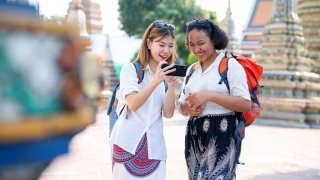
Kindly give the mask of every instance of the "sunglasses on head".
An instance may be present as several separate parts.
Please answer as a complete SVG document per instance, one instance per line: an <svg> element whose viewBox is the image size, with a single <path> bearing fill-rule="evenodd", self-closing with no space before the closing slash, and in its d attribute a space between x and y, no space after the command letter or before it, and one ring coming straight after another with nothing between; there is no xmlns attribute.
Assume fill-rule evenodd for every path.
<svg viewBox="0 0 320 180"><path fill-rule="evenodd" d="M172 24L166 22L158 21L154 21L153 24L155 27L160 28L168 28L170 30L174 30L175 28L176 27Z"/></svg>
<svg viewBox="0 0 320 180"><path fill-rule="evenodd" d="M210 25L209 22L209 20L202 18L198 18L200 19L193 19L186 23L187 27L187 29L191 29L195 27L197 25Z"/></svg>

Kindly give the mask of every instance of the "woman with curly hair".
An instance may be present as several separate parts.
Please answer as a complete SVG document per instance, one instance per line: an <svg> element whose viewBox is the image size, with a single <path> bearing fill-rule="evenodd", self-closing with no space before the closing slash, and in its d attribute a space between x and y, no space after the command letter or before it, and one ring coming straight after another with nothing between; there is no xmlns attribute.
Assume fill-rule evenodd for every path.
<svg viewBox="0 0 320 180"><path fill-rule="evenodd" d="M241 65L233 58L229 59L227 79L229 83L230 93L224 83L218 84L221 78L218 71L220 62L224 56L224 52L218 52L218 50L222 50L226 48L228 44L228 38L223 30L212 21L208 19L200 18L190 20L187 25L185 45L199 60L189 67L187 71L188 76L192 70L192 75L185 78L179 100L180 104L180 112L185 115L189 115L190 119L188 121L185 140L185 155L189 178L190 180L199 179L234 179L236 166L240 147L236 146L234 134L238 121L234 112L242 112L250 110L250 96L248 90L245 71Z"/></svg>

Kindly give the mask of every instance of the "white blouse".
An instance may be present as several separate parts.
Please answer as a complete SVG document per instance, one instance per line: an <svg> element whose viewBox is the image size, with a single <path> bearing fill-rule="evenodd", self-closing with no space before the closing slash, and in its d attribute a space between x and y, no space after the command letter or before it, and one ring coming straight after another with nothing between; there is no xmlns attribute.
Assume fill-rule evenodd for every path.
<svg viewBox="0 0 320 180"><path fill-rule="evenodd" d="M224 52L221 52L216 58L214 62L203 72L201 67L199 64L191 76L185 88L185 78L183 84L182 89L186 88L185 89L184 94L182 90L179 100L179 102L183 102L185 100L189 93L193 93L204 90L208 90L217 92L221 93L225 95L229 95L228 89L224 83L218 84L221 78L218 71L219 65L221 61L224 56ZM228 61L228 72L227 72L230 89L230 94L233 96L238 96L242 97L247 100L250 100L250 96L247 83L246 76L245 72L242 66L233 58ZM227 109L211 101L204 105L204 110L203 115L212 114L222 114L232 112L230 109ZM187 76L192 66L192 64L187 71Z"/></svg>
<svg viewBox="0 0 320 180"><path fill-rule="evenodd" d="M149 159L163 160L167 160L167 155L163 131L162 109L165 98L165 87L164 83L160 83L154 90L147 100L136 112L132 112L126 108L124 110L117 121L111 133L110 140L111 147L115 144L119 146L134 155L139 142L145 133L147 134L148 154ZM143 80L139 85L137 74L134 66L131 62L123 65L120 75L120 88L117 93L117 97L119 100L117 108L117 112L119 113L125 104L125 96L133 92L139 92L151 82L154 78L154 74L148 64L145 70Z"/></svg>

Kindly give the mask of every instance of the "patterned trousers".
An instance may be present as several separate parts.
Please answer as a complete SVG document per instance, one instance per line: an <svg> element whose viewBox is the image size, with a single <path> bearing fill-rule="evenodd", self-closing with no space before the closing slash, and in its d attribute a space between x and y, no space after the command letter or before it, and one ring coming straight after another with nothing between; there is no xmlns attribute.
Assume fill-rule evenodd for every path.
<svg viewBox="0 0 320 180"><path fill-rule="evenodd" d="M187 165L189 180L213 180L217 179L222 180L227 180L234 179L237 160L237 149L235 143L234 132L238 122L234 113L230 113L226 114L208 115L197 117L191 117L188 122L186 131L185 144L185 157Z"/></svg>

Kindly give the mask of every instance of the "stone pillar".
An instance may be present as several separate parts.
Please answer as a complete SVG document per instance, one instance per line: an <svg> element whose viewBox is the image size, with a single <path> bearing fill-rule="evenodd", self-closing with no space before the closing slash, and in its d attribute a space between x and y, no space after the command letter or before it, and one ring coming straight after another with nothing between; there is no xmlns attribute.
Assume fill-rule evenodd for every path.
<svg viewBox="0 0 320 180"><path fill-rule="evenodd" d="M313 60L308 57L308 52L305 46L303 33L303 29L300 23L298 16L294 13L291 0L274 0L273 8L271 17L267 25L262 42L262 48L254 53L258 62L263 65L264 69L263 77L260 84L265 87L261 90L262 96L261 102L263 112L260 118L293 121L303 123L320 123L320 98L320 75L311 72L313 65Z"/></svg>
<svg viewBox="0 0 320 180"><path fill-rule="evenodd" d="M309 51L310 56L315 62L315 66L313 71L319 74L320 72L320 0L298 0L297 3L297 11L302 23L305 40L306 47Z"/></svg>

